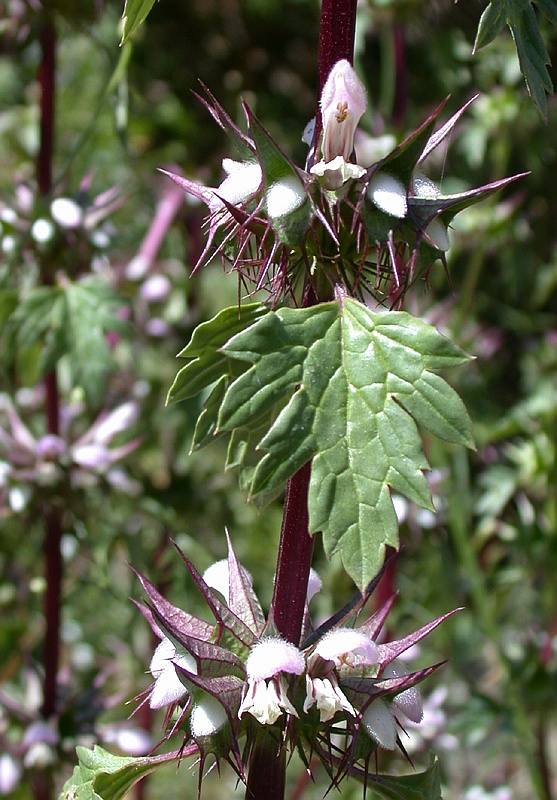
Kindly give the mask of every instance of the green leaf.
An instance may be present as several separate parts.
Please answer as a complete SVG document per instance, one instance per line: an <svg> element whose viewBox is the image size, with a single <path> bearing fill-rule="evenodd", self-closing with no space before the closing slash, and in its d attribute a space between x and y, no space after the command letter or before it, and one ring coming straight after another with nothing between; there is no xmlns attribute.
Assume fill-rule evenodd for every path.
<svg viewBox="0 0 557 800"><path fill-rule="evenodd" d="M476 51L489 44L502 32L506 25L507 21L503 3L499 0L493 0L486 8L482 14L479 23L473 50Z"/></svg>
<svg viewBox="0 0 557 800"><path fill-rule="evenodd" d="M365 587L381 567L385 545L398 545L398 528L390 491L398 491L425 508L433 507L423 470L428 468L416 424L450 442L473 447L471 423L459 396L434 370L463 364L469 357L434 328L404 312L374 313L356 300L346 299L343 304L332 302L310 308L269 311L222 344L222 335L208 335L213 328L222 331L215 319L207 324L203 340L211 343L188 376L182 370L180 392L184 397L201 390L217 373L208 366L218 364L220 378L198 422L198 444L206 444L212 436L230 434L227 467L240 467L240 482L249 490L251 498L273 495L306 462L313 458L308 504L311 532L322 531L327 555L339 551L346 569L360 587ZM196 353L195 336L184 353Z"/></svg>
<svg viewBox="0 0 557 800"><path fill-rule="evenodd" d="M387 800L441 800L442 796L441 789L439 764L436 757L425 772L402 776L394 776L373 774L366 777L374 793Z"/></svg>
<svg viewBox="0 0 557 800"><path fill-rule="evenodd" d="M547 121L547 95L553 92L553 86L547 67L551 61L539 29L539 25L532 4L532 0L492 0L482 14L478 28L474 49L480 49L493 41L502 31L505 25L509 26L516 46L521 69L530 95L541 116ZM533 0L550 22L557 27L557 5L551 0Z"/></svg>
<svg viewBox="0 0 557 800"><path fill-rule="evenodd" d="M122 19L123 21L123 29L121 43L122 45L144 21L153 7L155 0L126 0Z"/></svg>
<svg viewBox="0 0 557 800"><path fill-rule="evenodd" d="M79 762L72 775L64 785L60 794L58 800L120 800L142 778L156 769L180 758L181 753L172 753L161 756L136 758L114 756L97 745L91 750L84 747L76 747Z"/></svg>
<svg viewBox="0 0 557 800"><path fill-rule="evenodd" d="M544 120L547 120L547 106L546 93L550 94L554 90L547 67L551 62L540 33L535 13L530 3L524 3L521 12L517 12L508 20L517 49L521 69L525 79L530 96Z"/></svg>
<svg viewBox="0 0 557 800"><path fill-rule="evenodd" d="M94 405L100 404L103 398L107 376L114 366L114 359L106 338L108 332L126 333L129 329L129 323L119 317L117 313L125 304L125 300L106 283L96 278L87 278L78 282L68 282L63 285L39 287L32 290L25 296L6 324L11 328L11 337L19 352L26 351L38 343L41 347L40 372L44 374L55 368L62 356L68 356L73 383L83 387L90 402Z"/></svg>
<svg viewBox="0 0 557 800"><path fill-rule="evenodd" d="M546 17L553 26L557 27L557 3L553 0L532 0L535 4Z"/></svg>
<svg viewBox="0 0 557 800"><path fill-rule="evenodd" d="M265 307L261 304L250 304L243 306L226 308L209 321L203 323L196 328L189 344L178 355L189 360L188 364L179 371L167 397L167 403L175 402L195 396L204 388L209 387L223 376L228 374L230 367L228 358L219 350L233 335L249 326L265 313Z"/></svg>

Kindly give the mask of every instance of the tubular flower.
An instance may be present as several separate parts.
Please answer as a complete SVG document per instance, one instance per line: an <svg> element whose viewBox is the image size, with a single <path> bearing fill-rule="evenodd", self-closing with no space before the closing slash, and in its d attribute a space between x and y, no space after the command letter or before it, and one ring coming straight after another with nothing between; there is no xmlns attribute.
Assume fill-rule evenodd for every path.
<svg viewBox="0 0 557 800"><path fill-rule="evenodd" d="M301 675L305 668L305 660L301 652L292 644L277 638L264 639L255 645L248 657L246 663L247 681L245 694L238 712L239 717L246 713L250 713L262 724L274 724L283 712L297 717L298 713L287 696L287 687L285 675Z"/></svg>
<svg viewBox="0 0 557 800"><path fill-rule="evenodd" d="M332 670L329 674L321 678L316 676L312 677L309 672L306 676L306 697L303 708L305 714L315 704L320 714L320 722L326 722L332 719L338 711L345 711L352 716L356 717L356 712L352 705L348 700L340 688L336 675Z"/></svg>
<svg viewBox="0 0 557 800"><path fill-rule="evenodd" d="M320 722L326 722L333 718L338 711L345 711L354 717L357 713L340 688L335 670L344 666L349 667L377 664L378 654L377 646L365 634L350 628L341 628L329 632L318 643L308 662L308 669L306 677L306 697L303 708L305 713L315 704L320 713Z"/></svg>
<svg viewBox="0 0 557 800"><path fill-rule="evenodd" d="M323 88L320 103L323 126L323 141L322 146L323 160L328 163L338 156L342 156L345 161L349 160L354 147L354 136L358 123L366 108L367 102L365 88L354 70L348 61L343 59L337 62L333 67Z"/></svg>

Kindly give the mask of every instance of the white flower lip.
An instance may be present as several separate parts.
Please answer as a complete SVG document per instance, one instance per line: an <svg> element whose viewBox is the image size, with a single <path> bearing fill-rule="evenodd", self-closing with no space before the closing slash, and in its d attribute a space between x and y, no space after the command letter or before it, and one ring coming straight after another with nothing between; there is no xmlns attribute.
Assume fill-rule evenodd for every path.
<svg viewBox="0 0 557 800"><path fill-rule="evenodd" d="M305 660L301 652L292 644L278 638L269 638L258 642L251 651L246 662L246 671L249 678L259 681L270 678L282 673L301 675L305 668Z"/></svg>
<svg viewBox="0 0 557 800"><path fill-rule="evenodd" d="M306 697L303 708L306 713L315 703L320 713L320 721L325 722L331 720L338 711L345 711L351 715L356 717L356 712L340 688L333 673L330 677L320 678L312 678L306 674Z"/></svg>
<svg viewBox="0 0 557 800"><path fill-rule="evenodd" d="M335 191L341 188L350 179L356 180L364 176L366 170L360 166L346 161L342 155L338 155L331 162L320 161L311 168L310 172L322 178L325 188L329 190Z"/></svg>
<svg viewBox="0 0 557 800"><path fill-rule="evenodd" d="M351 628L338 628L325 635L318 643L315 649L315 654L326 660L332 661L336 667L346 664L350 666L356 663L361 664L376 664L378 660L378 650L376 644L362 632Z"/></svg>

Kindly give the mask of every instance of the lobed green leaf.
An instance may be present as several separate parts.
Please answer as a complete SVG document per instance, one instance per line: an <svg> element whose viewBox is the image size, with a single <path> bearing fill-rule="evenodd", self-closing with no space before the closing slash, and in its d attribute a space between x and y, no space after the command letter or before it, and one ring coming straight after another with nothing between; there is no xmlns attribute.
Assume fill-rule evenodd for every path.
<svg viewBox="0 0 557 800"><path fill-rule="evenodd" d="M220 376L198 421L194 439L199 447L219 435L230 435L227 468L239 467L240 481L254 499L274 495L299 468L313 458L308 501L310 532L322 531L327 555L339 552L346 569L360 587L365 587L381 567L386 546L398 545L398 526L390 491L398 491L425 508L433 508L424 470L428 468L417 425L448 441L473 448L472 425L462 402L452 388L434 370L463 364L469 356L430 326L404 312L376 313L352 299L300 309L285 308L267 312L222 343L224 336L206 336L210 348L197 358L198 370L181 371L180 395L189 396L214 374L202 364L221 364ZM194 339L183 352L196 354Z"/></svg>
<svg viewBox="0 0 557 800"><path fill-rule="evenodd" d="M166 754L161 756L136 758L114 756L97 745L91 750L81 746L76 748L79 762L72 775L64 785L57 800L121 800L138 781L155 770L182 757L182 752Z"/></svg>

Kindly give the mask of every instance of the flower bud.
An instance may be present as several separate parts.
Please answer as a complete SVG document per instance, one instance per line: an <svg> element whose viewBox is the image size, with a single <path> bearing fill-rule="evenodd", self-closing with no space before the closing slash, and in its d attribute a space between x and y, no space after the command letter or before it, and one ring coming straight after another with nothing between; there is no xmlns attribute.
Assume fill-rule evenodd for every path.
<svg viewBox="0 0 557 800"><path fill-rule="evenodd" d="M340 60L333 67L322 90L320 103L323 127L323 135L322 152L324 161L328 162L340 155L347 161L353 151L355 130L367 104L365 88L352 67L347 60Z"/></svg>
<svg viewBox="0 0 557 800"><path fill-rule="evenodd" d="M392 709L389 704L380 699L376 699L365 710L362 717L362 724L368 735L378 743L382 747L388 750L394 750L396 745L396 722Z"/></svg>
<svg viewBox="0 0 557 800"><path fill-rule="evenodd" d="M279 219L295 212L302 206L306 199L306 194L302 183L296 176L292 175L283 178L272 184L267 193L266 198L266 204L268 216L272 220Z"/></svg>
<svg viewBox="0 0 557 800"><path fill-rule="evenodd" d="M384 172L376 172L370 181L368 188L368 193L369 197L376 207L388 215L399 218L405 218L407 211L407 196L405 187L400 180Z"/></svg>

